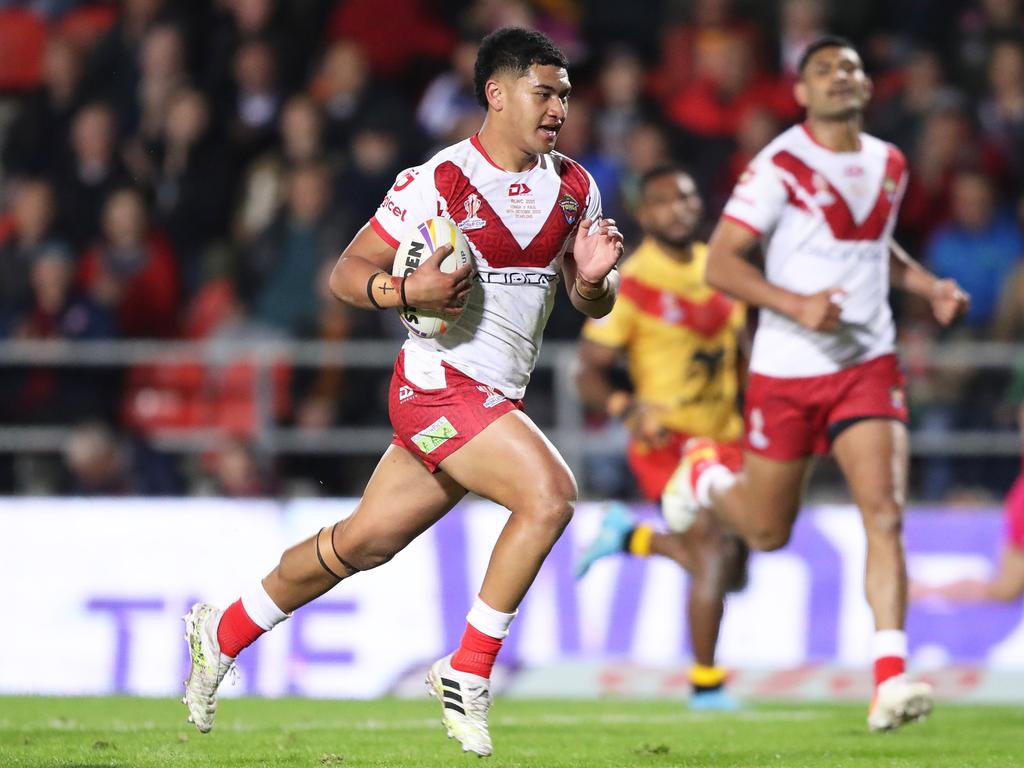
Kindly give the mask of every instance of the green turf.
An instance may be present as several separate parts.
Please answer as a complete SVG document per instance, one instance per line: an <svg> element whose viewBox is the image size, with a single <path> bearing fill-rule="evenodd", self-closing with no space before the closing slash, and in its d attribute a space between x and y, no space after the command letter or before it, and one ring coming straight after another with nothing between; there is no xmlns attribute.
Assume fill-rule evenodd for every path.
<svg viewBox="0 0 1024 768"><path fill-rule="evenodd" d="M491 719L496 752L486 766L601 767L656 766L724 767L857 766L886 768L1024 766L1024 708L943 705L928 721L891 734L868 734L862 706L841 705L760 706L736 715L695 714L672 702L499 700ZM121 698L14 698L0 698L0 767L61 766L67 768L195 766L403 766L478 765L476 757L459 753L456 743L444 737L436 704L429 701L381 700L367 702L291 700L223 700L215 731L203 736L186 724L184 706L168 700Z"/></svg>

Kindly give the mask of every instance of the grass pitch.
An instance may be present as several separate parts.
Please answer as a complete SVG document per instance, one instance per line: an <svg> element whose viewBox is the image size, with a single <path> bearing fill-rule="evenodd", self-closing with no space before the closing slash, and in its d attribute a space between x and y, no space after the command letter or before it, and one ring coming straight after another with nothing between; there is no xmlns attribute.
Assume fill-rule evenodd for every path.
<svg viewBox="0 0 1024 768"><path fill-rule="evenodd" d="M847 705L760 706L732 715L693 713L674 702L498 700L490 719L496 754L483 764L444 737L438 705L428 700L324 701L296 700L223 700L214 732L203 736L185 721L185 707L178 702L159 699L0 697L0 764L3 768L52 767L74 768L255 767L389 766L414 768L455 765L564 768L687 766L693 768L843 766L898 768L1024 767L1024 708L942 705L928 721L891 734L870 734L866 729L864 707Z"/></svg>

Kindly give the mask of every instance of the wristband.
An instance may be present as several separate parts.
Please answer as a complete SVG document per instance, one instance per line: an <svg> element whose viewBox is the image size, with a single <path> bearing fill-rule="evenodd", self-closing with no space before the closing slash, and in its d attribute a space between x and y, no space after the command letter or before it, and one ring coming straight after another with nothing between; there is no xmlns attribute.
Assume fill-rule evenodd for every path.
<svg viewBox="0 0 1024 768"><path fill-rule="evenodd" d="M381 271L378 271L371 274L367 282L366 291L368 299L373 306L375 308L379 310L384 309L375 299L372 292L374 279L379 275L385 273Z"/></svg>
<svg viewBox="0 0 1024 768"><path fill-rule="evenodd" d="M408 303L405 290L406 282L408 278L402 277L400 284L400 295L403 307L409 307Z"/></svg>
<svg viewBox="0 0 1024 768"><path fill-rule="evenodd" d="M602 283L604 286L604 290L599 296L589 297L585 295L579 290L578 283L580 279L578 276L574 282L574 288L579 296L586 301L595 301L600 300L606 297L610 290L610 285L606 277L602 279Z"/></svg>

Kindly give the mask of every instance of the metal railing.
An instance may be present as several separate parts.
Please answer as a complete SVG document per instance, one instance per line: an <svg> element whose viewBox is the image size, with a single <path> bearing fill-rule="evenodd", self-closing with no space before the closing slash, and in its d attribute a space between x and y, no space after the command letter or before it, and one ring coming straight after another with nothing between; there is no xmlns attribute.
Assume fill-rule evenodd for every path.
<svg viewBox="0 0 1024 768"><path fill-rule="evenodd" d="M317 430L275 426L272 414L272 373L274 366L284 364L299 368L335 367L389 371L401 342L395 339L336 343L276 340L176 341L0 341L0 368L31 367L119 368L140 365L200 363L214 367L247 362L256 370L254 399L260 447L269 453L367 455L377 454L389 443L392 432L386 422L376 426L347 426ZM588 454L608 452L608 447L587 439L581 406L574 384L576 346L571 342L546 342L536 369L553 373L553 423L542 426L575 471ZM924 351L925 368L930 371L977 369L1006 370L1024 361L1024 344L960 341L914 349L916 362ZM1021 451L1020 438L1010 431L949 431L945 432L913 431L911 449L916 456L1015 456ZM50 453L62 450L70 432L70 426L0 426L0 453ZM205 450L215 443L220 433L211 429L162 430L153 442L159 448L173 452L190 453Z"/></svg>

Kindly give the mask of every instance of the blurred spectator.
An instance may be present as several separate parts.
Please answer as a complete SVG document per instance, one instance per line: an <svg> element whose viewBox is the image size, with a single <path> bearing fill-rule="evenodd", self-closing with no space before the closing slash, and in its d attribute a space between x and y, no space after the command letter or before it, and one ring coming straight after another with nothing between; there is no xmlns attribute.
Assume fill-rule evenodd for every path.
<svg viewBox="0 0 1024 768"><path fill-rule="evenodd" d="M53 181L58 203L58 228L67 234L75 247L80 249L90 244L97 236L100 226L100 215L103 202L112 190L129 182L128 174L117 152L112 110L100 103L92 103L83 107L75 114L72 125L71 154L54 175Z"/></svg>
<svg viewBox="0 0 1024 768"><path fill-rule="evenodd" d="M658 119L660 112L656 103L645 94L643 62L633 51L622 47L611 50L604 59L598 78L598 98L593 116L592 130L596 138L598 151L605 158L622 163L625 159L625 148L632 132L641 123Z"/></svg>
<svg viewBox="0 0 1024 768"><path fill-rule="evenodd" d="M669 25L663 32L661 48L661 65L652 80L657 94L667 104L677 94L693 82L706 76L702 62L706 56L705 48L717 48L723 39L737 39L739 43L759 65L763 65L763 52L761 31L753 20L741 18L737 12L733 0L693 0L689 23Z"/></svg>
<svg viewBox="0 0 1024 768"><path fill-rule="evenodd" d="M347 164L337 178L335 186L335 199L348 221L362 224L370 218L379 206L383 193L393 184L398 173L413 162L406 150L408 146L402 141L400 116L381 108L364 117L352 136L351 151Z"/></svg>
<svg viewBox="0 0 1024 768"><path fill-rule="evenodd" d="M735 134L742 115L751 108L764 107L772 110L781 117L795 119L800 112L788 86L775 80L769 75L756 69L752 51L740 35L723 35L713 41L709 41L698 49L697 78L668 102L667 111L675 123L697 137L728 138Z"/></svg>
<svg viewBox="0 0 1024 768"><path fill-rule="evenodd" d="M333 43L326 53L311 88L312 96L322 104L327 121L326 128L327 143L332 149L348 152L355 133L367 115L388 113L394 116L393 130L400 132L404 140L408 140L410 127L415 127L399 95L385 82L371 81L368 62L362 48L355 42L343 40Z"/></svg>
<svg viewBox="0 0 1024 768"><path fill-rule="evenodd" d="M342 38L356 41L365 51L371 67L377 76L401 76L416 68L410 66L420 58L438 61L446 59L455 43L455 36L447 24L431 12L429 0L337 0L328 24L328 37L332 42Z"/></svg>
<svg viewBox="0 0 1024 768"><path fill-rule="evenodd" d="M1000 290L1024 256L1024 239L1013 217L998 209L992 184L988 177L977 171L964 171L957 174L952 186L952 220L937 231L927 249L927 263L938 275L955 278L971 297L971 306L964 322L978 331L986 331L994 318Z"/></svg>
<svg viewBox="0 0 1024 768"><path fill-rule="evenodd" d="M462 120L470 116L479 122L483 110L477 102L474 90L474 68L479 40L475 37L461 39L452 54L450 68L436 77L426 89L417 109L417 119L420 126L433 141L445 145L466 138L458 133Z"/></svg>
<svg viewBox="0 0 1024 768"><path fill-rule="evenodd" d="M31 297L22 311L9 313L5 320L0 317L0 337L28 340L63 340L68 341L111 338L115 331L113 316L108 312L74 290L74 265L66 248L52 242L37 250L32 257L30 277ZM109 376L99 368L37 367L5 371L0 389L0 414L4 423L66 423L99 413L109 413L113 405L113 391L109 384Z"/></svg>
<svg viewBox="0 0 1024 768"><path fill-rule="evenodd" d="M640 179L648 171L660 165L673 163L673 154L668 136L664 127L657 123L648 122L636 126L628 138L626 144L625 165L622 169L621 196L624 208L631 209L638 204Z"/></svg>
<svg viewBox="0 0 1024 768"><path fill-rule="evenodd" d="M3 151L3 166L6 174L46 174L55 170L61 153L68 144L72 117L80 103L81 60L73 46L61 38L51 37L47 44L43 65L43 82L39 87L26 95L18 115L10 129Z"/></svg>
<svg viewBox="0 0 1024 768"><path fill-rule="evenodd" d="M146 34L157 21L167 16L165 0L123 0L120 14L114 26L100 38L87 60L86 73L86 90L91 98L103 100L116 105L134 105L138 94L140 57L139 52ZM118 115L119 130L129 126L133 112L126 115Z"/></svg>
<svg viewBox="0 0 1024 768"><path fill-rule="evenodd" d="M939 110L948 109L956 110L962 106L963 98L958 92L945 84L942 65L938 53L933 49L917 48L910 54L910 58L900 74L895 91L887 96L877 95L871 108L870 119L872 131L880 137L897 144L908 157L914 155L928 116Z"/></svg>
<svg viewBox="0 0 1024 768"><path fill-rule="evenodd" d="M23 308L30 298L30 285L29 276L34 258L45 250L51 250L55 247L64 251L68 250L68 246L53 228L54 216L54 197L51 185L43 179L30 178L21 180L11 185L13 197L11 229L0 246L0 312L16 312Z"/></svg>
<svg viewBox="0 0 1024 768"><path fill-rule="evenodd" d="M64 459L67 472L64 491L67 495L92 497L113 496L159 496L182 495L185 490L176 466L170 458L155 451L138 438L119 438L111 428L100 422L89 421L76 426L68 440L64 453Z"/></svg>
<svg viewBox="0 0 1024 768"><path fill-rule="evenodd" d="M112 193L105 203L103 213L103 236L100 242L85 254L79 272L79 279L90 297L99 304L109 308L116 314L119 335L130 337L147 337L160 338L174 336L177 326L178 294L178 269L172 249L165 238L150 227L145 203L140 191L130 188L123 188Z"/></svg>
<svg viewBox="0 0 1024 768"><path fill-rule="evenodd" d="M275 136L275 126L284 96L280 86L277 69L272 47L264 40L255 39L240 44L233 61L234 89L230 102L230 112L227 117L228 138L233 148L236 168L240 170L260 153L266 150L273 144Z"/></svg>
<svg viewBox="0 0 1024 768"><path fill-rule="evenodd" d="M978 0L967 5L954 32L954 42L957 52L956 57L959 68L958 77L968 92L978 92L984 87L986 79L986 68L989 62L990 51L999 40L1024 37L1024 20L1021 13L1020 0Z"/></svg>
<svg viewBox="0 0 1024 768"><path fill-rule="evenodd" d="M240 274L243 293L253 318L283 332L300 336L311 336L317 332L319 314L316 279L325 260L334 261L353 233L337 215L332 215L329 174L324 164L310 163L295 167L289 174L286 208L244 254Z"/></svg>
<svg viewBox="0 0 1024 768"><path fill-rule="evenodd" d="M988 73L988 88L986 96L978 107L978 120L982 139L997 152L1012 181L1011 188L1017 190L1024 179L1024 43L1018 40L1006 40L998 43L992 48Z"/></svg>
<svg viewBox="0 0 1024 768"><path fill-rule="evenodd" d="M798 65L804 51L809 44L826 33L825 16L825 5L823 0L784 0L780 4L780 21L779 46L780 72L788 78L795 79L799 76Z"/></svg>
<svg viewBox="0 0 1024 768"><path fill-rule="evenodd" d="M226 442L209 460L212 471L212 494L220 496L234 498L253 498L275 496L279 490L279 482L271 463L258 455L252 443L241 439L233 439Z"/></svg>
<svg viewBox="0 0 1024 768"><path fill-rule="evenodd" d="M186 69L184 43L181 32L176 26L169 24L157 24L147 32L140 47L139 62L140 74L137 93L133 94L132 103L119 106L119 113L132 116L127 121L126 132L134 135L142 145L157 141L166 122L170 101L177 92L187 86L190 78Z"/></svg>
<svg viewBox="0 0 1024 768"><path fill-rule="evenodd" d="M720 170L716 185L708 196L709 209L715 211L720 210L724 205L743 172L758 153L780 133L780 124L774 113L766 108L754 108L744 113L740 120L736 137L737 148L730 156L725 167Z"/></svg>
<svg viewBox="0 0 1024 768"><path fill-rule="evenodd" d="M619 190L621 183L619 163L600 152L595 142L594 132L599 123L595 116L595 109L590 101L584 96L574 97L568 111L566 120L559 132L557 150L581 163L592 175L602 193L602 207L605 215L617 218L623 213L619 196Z"/></svg>
<svg viewBox="0 0 1024 768"><path fill-rule="evenodd" d="M977 165L977 153L968 122L958 110L942 109L928 115L915 151L909 155L910 177L900 214L899 225L902 239L912 251L923 248L935 227L947 220L950 214L950 199L952 182L958 168Z"/></svg>
<svg viewBox="0 0 1024 768"><path fill-rule="evenodd" d="M208 42L206 79L212 93L219 97L230 95L234 60L239 49L246 41L265 40L272 51L281 83L286 90L290 90L299 83L303 76L306 57L314 53L316 45L308 45L308 39L296 35L287 8L300 4L292 1L282 2L275 0L222 0L216 4L217 13Z"/></svg>
<svg viewBox="0 0 1024 768"><path fill-rule="evenodd" d="M249 242L269 225L285 198L286 177L290 169L298 165L325 160L332 175L341 161L332 153L328 154L324 141L324 116L316 102L308 96L301 94L290 98L282 112L280 123L280 145L255 160L248 169L244 181L235 229L235 236L243 242Z"/></svg>
<svg viewBox="0 0 1024 768"><path fill-rule="evenodd" d="M181 276L183 298L194 294L204 277L203 259L206 249L226 232L229 204L228 164L210 129L209 107L201 92L193 90L180 90L171 98L161 135L151 154L151 183L154 193L154 217L161 230L167 234L173 246Z"/></svg>

